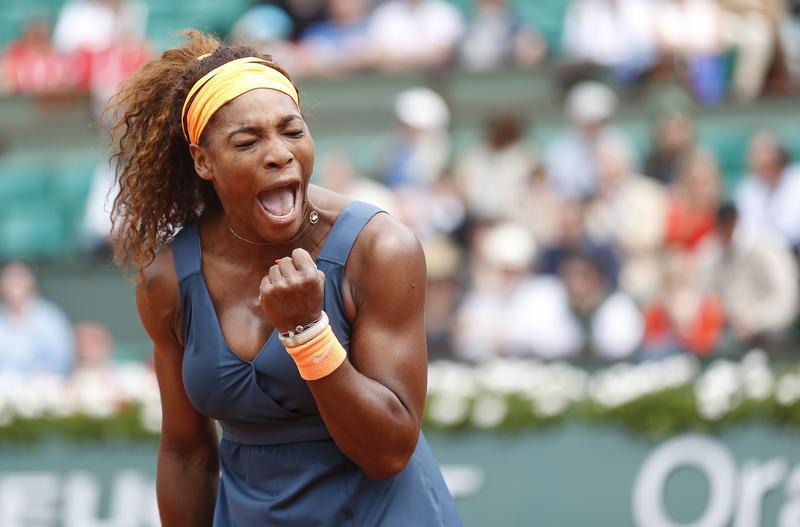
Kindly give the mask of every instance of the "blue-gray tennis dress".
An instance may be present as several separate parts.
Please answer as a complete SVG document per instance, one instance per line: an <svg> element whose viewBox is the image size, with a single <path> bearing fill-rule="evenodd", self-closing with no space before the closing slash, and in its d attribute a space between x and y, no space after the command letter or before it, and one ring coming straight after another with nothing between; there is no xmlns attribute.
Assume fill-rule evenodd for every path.
<svg viewBox="0 0 800 527"><path fill-rule="evenodd" d="M222 429L220 452L221 476L214 518L215 527L309 526L385 526L414 527L462 525L437 464L422 433L415 451L403 472L391 478L373 482L337 448L321 418L310 390L274 332L251 362L239 358L226 344L201 269L201 254L198 224L187 225L174 239L173 254L180 287L185 333L183 376L185 389L196 410L219 421ZM351 202L339 215L322 248L316 266L326 274L324 306L334 332L345 349L349 350L351 328L343 312L341 288L345 264L354 242L365 224L380 210L363 202Z"/></svg>

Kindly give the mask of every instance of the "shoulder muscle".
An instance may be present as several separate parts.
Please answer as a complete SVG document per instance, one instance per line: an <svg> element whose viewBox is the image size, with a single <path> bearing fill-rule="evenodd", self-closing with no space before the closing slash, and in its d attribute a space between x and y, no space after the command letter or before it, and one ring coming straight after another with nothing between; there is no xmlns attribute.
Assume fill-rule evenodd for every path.
<svg viewBox="0 0 800 527"><path fill-rule="evenodd" d="M348 268L348 274L352 266L352 273L351 279L357 293L371 297L376 294L380 297L386 294L405 296L402 291L417 290L414 292L424 294L426 282L426 271L424 254L420 241L410 229L397 220L387 214L378 214L366 225L356 241Z"/></svg>
<svg viewBox="0 0 800 527"><path fill-rule="evenodd" d="M139 275L136 290L137 306L142 323L145 329L158 348L160 344L164 344L171 341L182 342L182 337L177 329L180 319L179 315L180 297L179 288L173 260L171 247L166 247L158 253L152 263L141 271Z"/></svg>

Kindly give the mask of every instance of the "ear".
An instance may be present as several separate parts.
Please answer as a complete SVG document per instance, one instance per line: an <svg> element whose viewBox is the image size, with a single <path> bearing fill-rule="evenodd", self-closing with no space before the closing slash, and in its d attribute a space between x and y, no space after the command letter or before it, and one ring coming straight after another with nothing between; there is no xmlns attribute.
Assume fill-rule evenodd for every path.
<svg viewBox="0 0 800 527"><path fill-rule="evenodd" d="M213 168L208 150L204 147L193 143L190 146L190 154L193 159L196 173L203 179L209 181L213 180Z"/></svg>

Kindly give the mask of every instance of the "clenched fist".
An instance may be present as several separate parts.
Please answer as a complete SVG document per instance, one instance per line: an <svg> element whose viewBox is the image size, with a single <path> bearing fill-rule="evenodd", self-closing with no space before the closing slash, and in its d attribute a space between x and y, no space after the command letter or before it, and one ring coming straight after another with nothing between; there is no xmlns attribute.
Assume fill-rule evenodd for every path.
<svg viewBox="0 0 800 527"><path fill-rule="evenodd" d="M299 248L293 250L291 256L277 260L275 265L271 266L267 275L261 280L259 296L261 308L279 331L283 334L299 325L309 324L321 318L324 289L325 274L319 270L308 252Z"/></svg>

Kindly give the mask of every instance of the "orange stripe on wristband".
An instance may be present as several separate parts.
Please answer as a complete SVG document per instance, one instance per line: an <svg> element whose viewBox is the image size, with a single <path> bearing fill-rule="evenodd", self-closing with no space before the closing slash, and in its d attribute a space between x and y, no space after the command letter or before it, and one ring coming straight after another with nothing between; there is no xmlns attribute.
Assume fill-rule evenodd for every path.
<svg viewBox="0 0 800 527"><path fill-rule="evenodd" d="M333 373L344 361L347 354L331 329L329 324L320 334L308 342L294 347L286 347L287 351L294 360L303 379L308 381L317 380Z"/></svg>

